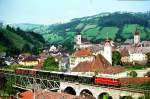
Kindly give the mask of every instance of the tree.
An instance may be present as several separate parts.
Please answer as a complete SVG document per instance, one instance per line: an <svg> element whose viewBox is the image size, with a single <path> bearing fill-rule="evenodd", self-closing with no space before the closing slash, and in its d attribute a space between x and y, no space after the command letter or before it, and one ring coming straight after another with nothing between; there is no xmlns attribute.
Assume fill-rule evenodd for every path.
<svg viewBox="0 0 150 99"><path fill-rule="evenodd" d="M0 22L0 28L2 28L3 24L3 22Z"/></svg>
<svg viewBox="0 0 150 99"><path fill-rule="evenodd" d="M38 55L40 51L38 47L34 46L32 49L32 53L35 55Z"/></svg>
<svg viewBox="0 0 150 99"><path fill-rule="evenodd" d="M121 54L117 51L113 51L112 54L112 64L115 65L120 65L121 63Z"/></svg>
<svg viewBox="0 0 150 99"><path fill-rule="evenodd" d="M56 62L54 57L50 56L44 61L43 68L44 70L53 71L58 71L59 70L58 63L59 62Z"/></svg>
<svg viewBox="0 0 150 99"><path fill-rule="evenodd" d="M138 75L136 71L132 71L126 74L129 76L132 77L137 77L137 75Z"/></svg>
<svg viewBox="0 0 150 99"><path fill-rule="evenodd" d="M147 53L147 66L150 66L150 53Z"/></svg>
<svg viewBox="0 0 150 99"><path fill-rule="evenodd" d="M31 48L29 44L27 43L25 44L24 45L22 49L22 52L31 52Z"/></svg>

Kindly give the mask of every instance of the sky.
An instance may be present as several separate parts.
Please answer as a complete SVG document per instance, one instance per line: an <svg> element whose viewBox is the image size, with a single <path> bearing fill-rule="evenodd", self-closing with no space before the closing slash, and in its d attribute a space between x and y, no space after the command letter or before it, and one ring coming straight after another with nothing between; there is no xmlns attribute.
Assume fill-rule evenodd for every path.
<svg viewBox="0 0 150 99"><path fill-rule="evenodd" d="M7 23L26 23L43 24L47 24L60 23L67 22L71 19L76 18L98 14L104 12L114 12L118 11L137 12L143 12L150 11L150 0L0 0L0 20L1 20Z"/></svg>

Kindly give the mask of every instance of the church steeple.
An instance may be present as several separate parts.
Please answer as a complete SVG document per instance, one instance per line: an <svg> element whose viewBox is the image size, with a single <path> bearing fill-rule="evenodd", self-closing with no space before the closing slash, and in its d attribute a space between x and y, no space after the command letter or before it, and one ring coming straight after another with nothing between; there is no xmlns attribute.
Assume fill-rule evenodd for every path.
<svg viewBox="0 0 150 99"><path fill-rule="evenodd" d="M140 32L139 34L137 27L136 30L134 33L134 44L139 44L140 42Z"/></svg>
<svg viewBox="0 0 150 99"><path fill-rule="evenodd" d="M107 58L107 60L111 65L112 63L112 49L111 42L108 37L108 32L107 35L104 45L104 56L106 60Z"/></svg>
<svg viewBox="0 0 150 99"><path fill-rule="evenodd" d="M82 41L81 43L81 37L82 39L80 32L78 32L76 33L76 37L75 41L77 45L81 45Z"/></svg>

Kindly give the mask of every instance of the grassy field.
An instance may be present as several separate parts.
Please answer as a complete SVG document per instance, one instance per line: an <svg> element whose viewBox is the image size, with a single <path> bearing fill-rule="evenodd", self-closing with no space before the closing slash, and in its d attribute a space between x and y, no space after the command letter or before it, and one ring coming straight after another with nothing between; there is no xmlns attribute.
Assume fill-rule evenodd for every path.
<svg viewBox="0 0 150 99"><path fill-rule="evenodd" d="M56 34L46 34L42 36L46 39L44 40L50 41L54 43L57 42L57 43L62 41L63 39L63 37Z"/></svg>
<svg viewBox="0 0 150 99"><path fill-rule="evenodd" d="M99 31L99 27L95 27L97 28L93 28L87 29L84 33L84 35L88 37L96 37L98 35Z"/></svg>
<svg viewBox="0 0 150 99"><path fill-rule="evenodd" d="M92 25L88 24L83 28L82 32L83 32L89 29L96 28L96 25Z"/></svg>
<svg viewBox="0 0 150 99"><path fill-rule="evenodd" d="M97 37L98 38L103 39L107 38L107 35L108 37L108 38L115 39L117 33L119 29L116 27L106 27L102 28L102 29L99 33ZM107 34L108 32L108 35Z"/></svg>

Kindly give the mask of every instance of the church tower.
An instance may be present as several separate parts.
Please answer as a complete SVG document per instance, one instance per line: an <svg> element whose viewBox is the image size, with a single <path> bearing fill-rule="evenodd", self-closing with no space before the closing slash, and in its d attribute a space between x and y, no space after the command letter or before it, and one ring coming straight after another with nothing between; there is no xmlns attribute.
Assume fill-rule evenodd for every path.
<svg viewBox="0 0 150 99"><path fill-rule="evenodd" d="M81 45L82 41L81 43L81 34L79 33L76 34L76 40L75 38L76 45Z"/></svg>
<svg viewBox="0 0 150 99"><path fill-rule="evenodd" d="M104 56L106 60L107 58L107 60L111 65L112 63L112 48L110 40L106 39L104 45Z"/></svg>
<svg viewBox="0 0 150 99"><path fill-rule="evenodd" d="M134 44L139 44L140 42L140 35L138 31L136 29L136 32L134 34Z"/></svg>

